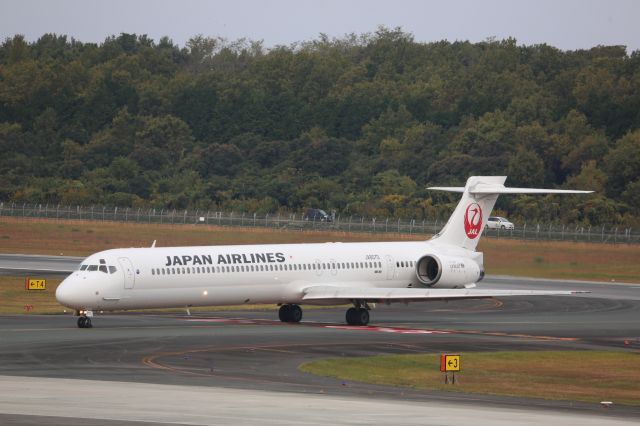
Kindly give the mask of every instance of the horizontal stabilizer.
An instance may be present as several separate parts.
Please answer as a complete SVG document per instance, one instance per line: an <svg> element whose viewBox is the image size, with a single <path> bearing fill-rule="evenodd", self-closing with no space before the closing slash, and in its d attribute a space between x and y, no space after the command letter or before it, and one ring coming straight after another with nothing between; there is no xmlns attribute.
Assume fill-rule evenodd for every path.
<svg viewBox="0 0 640 426"><path fill-rule="evenodd" d="M507 296L554 295L568 295L576 293L571 291L514 290L497 290L465 289L434 289L398 288L353 287L323 285L307 287L303 292L303 300L307 301L318 300L363 300L372 302L395 301L414 301L460 299L476 299Z"/></svg>
<svg viewBox="0 0 640 426"><path fill-rule="evenodd" d="M426 189L462 193L459 203L443 229L431 240L435 242L474 251L476 248L481 235L487 224L496 201L500 194L588 194L594 191L555 189L527 188L515 188L505 187L506 176L471 176L464 187L430 187Z"/></svg>
<svg viewBox="0 0 640 426"><path fill-rule="evenodd" d="M479 183L474 186L469 188L469 193L473 195L492 194L582 194L593 193L593 191L577 190L550 189L528 188L523 188L505 187L504 185L488 184ZM434 190L463 193L465 189L464 187L429 187L426 189Z"/></svg>

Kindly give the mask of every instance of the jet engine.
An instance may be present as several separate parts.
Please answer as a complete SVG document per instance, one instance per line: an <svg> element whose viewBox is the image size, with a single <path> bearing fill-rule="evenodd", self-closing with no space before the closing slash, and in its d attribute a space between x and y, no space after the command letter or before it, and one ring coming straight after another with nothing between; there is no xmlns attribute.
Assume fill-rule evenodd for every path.
<svg viewBox="0 0 640 426"><path fill-rule="evenodd" d="M423 285L429 287L433 287L438 283L438 287L451 288L462 287L467 284L475 283L481 280L484 275L484 270L477 262L469 258L461 257L444 256L429 254L421 257L416 264L416 275L419 282Z"/></svg>

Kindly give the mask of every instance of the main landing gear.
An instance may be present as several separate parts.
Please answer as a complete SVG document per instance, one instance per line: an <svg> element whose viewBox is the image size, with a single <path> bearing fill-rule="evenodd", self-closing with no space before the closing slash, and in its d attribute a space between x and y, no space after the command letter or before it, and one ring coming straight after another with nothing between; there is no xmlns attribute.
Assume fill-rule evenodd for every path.
<svg viewBox="0 0 640 426"><path fill-rule="evenodd" d="M348 325L364 326L368 325L370 319L369 312L368 312L370 308L366 302L354 301L354 307L348 309L346 313L346 321Z"/></svg>
<svg viewBox="0 0 640 426"><path fill-rule="evenodd" d="M293 304L285 304L280 307L279 312L279 317L280 321L284 322L295 323L299 323L302 318L302 310L299 305Z"/></svg>
<svg viewBox="0 0 640 426"><path fill-rule="evenodd" d="M348 309L346 313L346 320L347 324L357 326L365 326L369 324L370 317L369 312L370 308L366 302L354 301L354 307ZM283 304L279 310L279 317L280 321L290 323L299 323L302 318L302 309L297 304Z"/></svg>
<svg viewBox="0 0 640 426"><path fill-rule="evenodd" d="M80 328L92 328L92 324L90 315L92 315L93 314L88 311L77 311L76 314L80 316L79 317L77 321L77 326Z"/></svg>
<svg viewBox="0 0 640 426"><path fill-rule="evenodd" d="M350 325L364 326L368 325L369 321L369 313L367 309L362 307L358 308L352 307L347 310L346 315L346 322Z"/></svg>

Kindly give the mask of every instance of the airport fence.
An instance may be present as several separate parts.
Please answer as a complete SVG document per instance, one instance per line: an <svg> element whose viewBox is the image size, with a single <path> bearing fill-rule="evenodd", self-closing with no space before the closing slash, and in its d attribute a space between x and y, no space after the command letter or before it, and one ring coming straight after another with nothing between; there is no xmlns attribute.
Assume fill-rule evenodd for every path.
<svg viewBox="0 0 640 426"><path fill-rule="evenodd" d="M281 214L188 210L144 208L125 208L102 206L78 206L0 202L0 217L38 218L60 220L78 220L165 224L193 224L214 225L228 227L259 227L286 230L380 233L390 233L404 235L420 235L431 236L440 231L446 220L423 220L392 218L368 218L357 216L336 215L331 221L321 221L305 220L300 213ZM628 227L571 225L547 223L525 223L516 225L514 230L494 229L486 229L482 235L489 238L498 238L528 240L567 241L607 243L616 244L640 244L640 233Z"/></svg>

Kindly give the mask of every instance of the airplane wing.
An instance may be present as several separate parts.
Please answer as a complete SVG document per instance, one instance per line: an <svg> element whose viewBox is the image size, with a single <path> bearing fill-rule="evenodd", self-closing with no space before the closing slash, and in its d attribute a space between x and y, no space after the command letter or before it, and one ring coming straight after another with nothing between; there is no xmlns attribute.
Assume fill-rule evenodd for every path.
<svg viewBox="0 0 640 426"><path fill-rule="evenodd" d="M415 301L461 299L474 299L489 298L501 296L554 295L567 295L581 293L574 291L552 291L530 290L499 290L465 289L432 289L398 288L354 287L323 285L306 287L303 291L303 300L308 301L339 301L360 300L379 303L395 301Z"/></svg>

